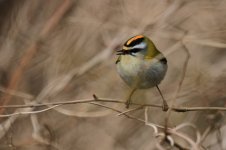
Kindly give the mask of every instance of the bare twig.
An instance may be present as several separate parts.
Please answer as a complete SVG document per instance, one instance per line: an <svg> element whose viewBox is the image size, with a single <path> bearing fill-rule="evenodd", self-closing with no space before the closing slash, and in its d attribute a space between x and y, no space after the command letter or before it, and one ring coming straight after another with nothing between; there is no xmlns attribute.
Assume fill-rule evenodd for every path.
<svg viewBox="0 0 226 150"><path fill-rule="evenodd" d="M145 113L144 111L145 121L145 125L150 126L154 129L154 132L156 136L158 133L158 128L156 126L151 123L149 123L148 118L148 107L145 107Z"/></svg>
<svg viewBox="0 0 226 150"><path fill-rule="evenodd" d="M95 105L106 108L119 113L122 113L122 111L116 109L105 105L93 102L89 103ZM136 120L140 122L146 123L145 120L139 118L133 117L135 116L129 115L124 113L123 116L127 116L125 117ZM151 123L152 124L151 128L153 126L163 129L164 127L163 126ZM155 129L154 130L155 132Z"/></svg>
<svg viewBox="0 0 226 150"><path fill-rule="evenodd" d="M17 116L11 116L6 120L2 122L1 121L0 128L0 140L3 136L4 138L4 136L10 128L13 123L19 118L18 114ZM17 112L22 111L30 111L33 109L29 108L20 108L22 109L18 109Z"/></svg>
<svg viewBox="0 0 226 150"><path fill-rule="evenodd" d="M131 112L134 112L135 111L143 108L143 105L140 106L136 108L130 109L118 114L118 116Z"/></svg>
<svg viewBox="0 0 226 150"><path fill-rule="evenodd" d="M102 98L98 98L97 100L92 98L88 99L80 99L76 100L68 101L63 100L58 102L49 102L37 104L37 103L26 104L16 105L6 105L0 106L0 108L23 108L36 107L51 106L51 107L55 105L67 105L83 103L98 102L110 103L114 103L123 104L124 106L125 101L123 100L118 99ZM215 110L222 111L226 111L226 107L190 107L176 107L172 106L174 107L169 107L173 110L171 111L180 112L198 111L217 111ZM152 104L147 104L131 103L131 105L134 105L142 107L148 106L146 107L152 107L162 109L162 105Z"/></svg>
<svg viewBox="0 0 226 150"><path fill-rule="evenodd" d="M196 126L190 123L183 123L174 128L175 130L179 130L186 127L190 127L194 129L196 134L196 143L199 143L201 140L201 135Z"/></svg>
<svg viewBox="0 0 226 150"><path fill-rule="evenodd" d="M31 118L31 122L33 127L33 131L32 136L34 139L42 144L48 145L52 147L53 147L58 150L60 149L57 143L53 142L51 142L51 137L46 137L43 133L44 130L47 131L45 130L49 131L41 125L38 120L38 116L35 114L33 114L29 117Z"/></svg>
<svg viewBox="0 0 226 150"><path fill-rule="evenodd" d="M9 117L17 115L23 115L32 114L36 114L40 113L45 112L61 105L55 105L44 109L35 111L31 109L31 111L20 111L10 114L2 114L1 113L0 118L6 117Z"/></svg>
<svg viewBox="0 0 226 150"><path fill-rule="evenodd" d="M197 150L199 150L198 144L196 143L190 138L186 135L182 133L178 132L173 129L172 130L168 130L167 132L173 135L175 135L183 139L189 143L192 147L192 149Z"/></svg>

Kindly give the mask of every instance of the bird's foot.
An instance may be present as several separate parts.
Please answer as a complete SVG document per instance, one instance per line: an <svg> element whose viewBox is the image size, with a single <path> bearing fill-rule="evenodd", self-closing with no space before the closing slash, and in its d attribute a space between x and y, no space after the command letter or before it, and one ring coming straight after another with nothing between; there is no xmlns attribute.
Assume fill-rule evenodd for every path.
<svg viewBox="0 0 226 150"><path fill-rule="evenodd" d="M130 99L128 99L125 103L127 109L129 109L130 101Z"/></svg>
<svg viewBox="0 0 226 150"><path fill-rule="evenodd" d="M125 104L127 109L129 109L130 102L129 104L128 100Z"/></svg>
<svg viewBox="0 0 226 150"><path fill-rule="evenodd" d="M166 102L165 100L162 105L162 110L164 111L168 111L169 107L167 103Z"/></svg>

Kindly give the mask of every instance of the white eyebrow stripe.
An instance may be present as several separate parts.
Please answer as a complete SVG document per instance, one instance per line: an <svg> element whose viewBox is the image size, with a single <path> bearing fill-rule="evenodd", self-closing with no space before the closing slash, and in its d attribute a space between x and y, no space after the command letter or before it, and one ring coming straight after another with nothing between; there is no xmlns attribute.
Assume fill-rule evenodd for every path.
<svg viewBox="0 0 226 150"><path fill-rule="evenodd" d="M148 45L146 43L142 42L141 43L132 47L133 48L137 48L142 49L146 47Z"/></svg>

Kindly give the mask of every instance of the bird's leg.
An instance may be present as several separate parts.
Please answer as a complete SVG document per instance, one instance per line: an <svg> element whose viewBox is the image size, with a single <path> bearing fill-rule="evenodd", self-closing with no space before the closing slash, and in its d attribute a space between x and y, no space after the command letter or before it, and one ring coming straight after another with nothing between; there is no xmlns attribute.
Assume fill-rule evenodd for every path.
<svg viewBox="0 0 226 150"><path fill-rule="evenodd" d="M161 96L163 101L162 105L162 109L163 111L167 111L169 108L167 103L162 94L160 89L159 88L157 84L156 86Z"/></svg>
<svg viewBox="0 0 226 150"><path fill-rule="evenodd" d="M132 95L133 95L136 90L136 88L133 88L130 92L127 99L126 104L126 108L128 109L131 102Z"/></svg>
<svg viewBox="0 0 226 150"><path fill-rule="evenodd" d="M138 76L134 78L133 83L131 87L131 89L129 94L126 100L127 100L125 104L126 104L126 108L128 109L131 102L131 100L132 96L137 89L140 82L140 80L139 76Z"/></svg>

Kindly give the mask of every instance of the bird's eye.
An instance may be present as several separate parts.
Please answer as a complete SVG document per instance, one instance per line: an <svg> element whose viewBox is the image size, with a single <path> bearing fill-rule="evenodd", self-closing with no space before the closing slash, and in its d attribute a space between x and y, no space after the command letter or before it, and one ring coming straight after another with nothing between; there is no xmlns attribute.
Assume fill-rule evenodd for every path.
<svg viewBox="0 0 226 150"><path fill-rule="evenodd" d="M142 49L135 48L130 50L129 49L129 54L133 56L136 56L137 52L141 51Z"/></svg>
<svg viewBox="0 0 226 150"><path fill-rule="evenodd" d="M133 53L136 53L142 50L143 49L136 48L129 50Z"/></svg>

